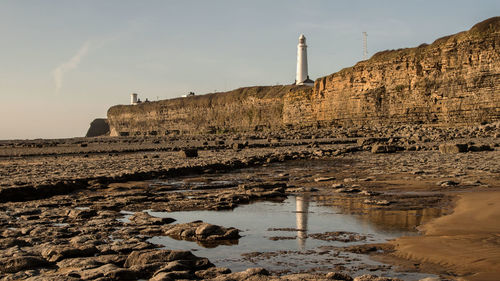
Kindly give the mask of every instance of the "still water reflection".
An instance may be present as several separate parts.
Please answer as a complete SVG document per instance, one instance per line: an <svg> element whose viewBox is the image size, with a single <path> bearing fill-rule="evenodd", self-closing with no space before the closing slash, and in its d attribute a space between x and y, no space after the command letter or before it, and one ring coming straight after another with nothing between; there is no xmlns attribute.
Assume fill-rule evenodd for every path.
<svg viewBox="0 0 500 281"><path fill-rule="evenodd" d="M296 205L296 218L297 238L298 246L299 250L304 250L306 245L307 233L308 214L309 204L309 195L305 195L303 196L299 196L295 197Z"/></svg>
<svg viewBox="0 0 500 281"><path fill-rule="evenodd" d="M336 247L382 242L404 235L416 235L416 233L405 228L384 227L383 221L378 220L370 221L371 216L345 214L340 207L332 206L325 206L317 202L313 196L307 195L302 195L289 198L282 202L260 202L240 206L230 211L202 211L164 212L150 212L152 216L176 218L178 224L198 220L227 227L235 227L241 230L242 237L236 245L223 245L209 249L192 242L175 240L164 236L155 237L149 240L154 243L162 244L169 249L193 250L196 255L209 258L217 266L227 267L235 271L244 270L249 267L261 266L273 271L286 271L299 272L313 269L317 271L332 269L332 264L340 264L348 268L354 268L354 274L375 273L411 280L427 275L374 270L380 263L371 260L367 257L339 251ZM367 237L366 241L342 242L313 239L310 235L319 233L341 231L358 233ZM414 216L410 211L401 211L403 216ZM417 222L420 220L408 220L408 222ZM407 278L411 276L416 278Z"/></svg>

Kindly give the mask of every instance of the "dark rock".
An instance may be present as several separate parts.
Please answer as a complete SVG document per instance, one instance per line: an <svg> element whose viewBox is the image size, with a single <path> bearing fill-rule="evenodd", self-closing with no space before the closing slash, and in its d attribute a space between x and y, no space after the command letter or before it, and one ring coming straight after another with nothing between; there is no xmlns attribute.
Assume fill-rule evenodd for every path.
<svg viewBox="0 0 500 281"><path fill-rule="evenodd" d="M335 280L352 281L353 281L353 278L350 276L346 274L337 272L330 272L326 274L326 278Z"/></svg>
<svg viewBox="0 0 500 281"><path fill-rule="evenodd" d="M375 144L377 145L373 145L371 151L373 153L393 153L400 149L398 149L398 147L391 145L387 145Z"/></svg>
<svg viewBox="0 0 500 281"><path fill-rule="evenodd" d="M446 187L451 186L455 186L459 185L459 183L451 180L444 180L446 181L441 181L436 184L439 186Z"/></svg>
<svg viewBox="0 0 500 281"><path fill-rule="evenodd" d="M485 151L492 151L495 150L488 145L483 145L477 146L473 145L468 147L468 151L476 152Z"/></svg>
<svg viewBox="0 0 500 281"><path fill-rule="evenodd" d="M240 150L244 148L244 145L241 143L234 143L232 146L233 150L237 150L236 151Z"/></svg>
<svg viewBox="0 0 500 281"><path fill-rule="evenodd" d="M190 158L198 157L198 150L193 148L194 149L184 149L180 151L180 155L183 157Z"/></svg>
<svg viewBox="0 0 500 281"><path fill-rule="evenodd" d="M98 119L95 119L91 122L90 127L86 134L86 137L94 137L108 135L110 131L109 123L108 123L107 119L100 118L96 118Z"/></svg>
<svg viewBox="0 0 500 281"><path fill-rule="evenodd" d="M402 281L402 279L396 278L384 277L380 277L375 275L365 274L366 275L359 276L354 278L353 281Z"/></svg>

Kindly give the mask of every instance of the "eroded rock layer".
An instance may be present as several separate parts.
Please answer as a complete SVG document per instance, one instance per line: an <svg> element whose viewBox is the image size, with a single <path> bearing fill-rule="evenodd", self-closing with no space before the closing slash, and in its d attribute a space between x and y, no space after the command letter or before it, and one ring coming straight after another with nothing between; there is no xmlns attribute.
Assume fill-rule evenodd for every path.
<svg viewBox="0 0 500 281"><path fill-rule="evenodd" d="M410 123L447 125L470 124L500 120L500 17L495 17L477 24L468 31L439 39L430 45L423 44L419 47L381 52L374 55L371 59L360 62L354 66L316 80L313 88L293 86L275 86L242 88L228 92L145 103L134 106L115 106L109 109L108 116L112 135L161 135L182 132L194 133L255 130L288 126L299 126L319 123L329 125Z"/></svg>
<svg viewBox="0 0 500 281"><path fill-rule="evenodd" d="M120 105L111 107L108 111L108 120L110 124L112 136L123 135L166 135L174 133L212 133L232 131L253 130L263 127L273 127L282 125L283 107L283 98L286 93L302 88L299 86L258 86L237 89L229 92L217 93L144 103L132 106Z"/></svg>
<svg viewBox="0 0 500 281"><path fill-rule="evenodd" d="M316 80L311 100L312 114L310 121L330 121L344 123L419 123L462 124L498 120L500 113L500 16L477 24L468 31L439 39L430 45L422 45L416 48L379 52L369 60L361 62L352 67Z"/></svg>

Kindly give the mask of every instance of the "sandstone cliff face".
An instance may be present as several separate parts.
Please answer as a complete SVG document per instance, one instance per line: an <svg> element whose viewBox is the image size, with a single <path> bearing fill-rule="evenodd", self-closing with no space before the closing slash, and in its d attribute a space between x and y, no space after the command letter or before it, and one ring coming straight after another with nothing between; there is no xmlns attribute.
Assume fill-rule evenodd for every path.
<svg viewBox="0 0 500 281"><path fill-rule="evenodd" d="M262 127L299 126L314 124L335 125L364 124L372 125L402 123L449 125L468 124L500 120L500 16L478 23L468 31L439 39L432 44L411 48L377 53L369 60L360 62L354 66L316 80L313 88L302 86L278 86L242 88L229 92L146 103L134 106L115 106L109 109L108 118L112 136L123 135L163 135L175 132L194 133L255 130Z"/></svg>
<svg viewBox="0 0 500 281"><path fill-rule="evenodd" d="M376 54L369 60L361 62L352 67L316 80L311 97L304 97L304 102L311 104L312 114L308 113L294 122L292 116L297 116L294 104L284 102L284 121L295 123L299 120L337 124L377 124L398 123L465 124L499 120L500 116L500 16L477 24L471 30L436 40L433 44L420 46L415 48L381 52ZM293 102L300 104L297 100Z"/></svg>
<svg viewBox="0 0 500 281"><path fill-rule="evenodd" d="M283 96L289 92L302 88L297 86L270 86L266 87L254 87L242 88L228 92L210 94L206 95L144 103L132 106L128 105L122 105L111 107L108 111L108 120L110 124L112 136L125 135L162 135L176 133L194 133L254 130L264 126L269 128L282 125L283 105Z"/></svg>

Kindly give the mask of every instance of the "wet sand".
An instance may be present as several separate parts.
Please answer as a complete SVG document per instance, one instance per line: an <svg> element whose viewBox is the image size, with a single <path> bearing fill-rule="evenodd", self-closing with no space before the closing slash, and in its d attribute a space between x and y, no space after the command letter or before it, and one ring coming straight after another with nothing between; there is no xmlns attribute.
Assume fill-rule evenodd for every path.
<svg viewBox="0 0 500 281"><path fill-rule="evenodd" d="M423 236L399 238L392 242L396 250L394 254L399 257L416 261L436 264L462 277L466 280L498 280L500 273L500 191L487 192L469 192L461 194L453 213L436 219L422 226Z"/></svg>

